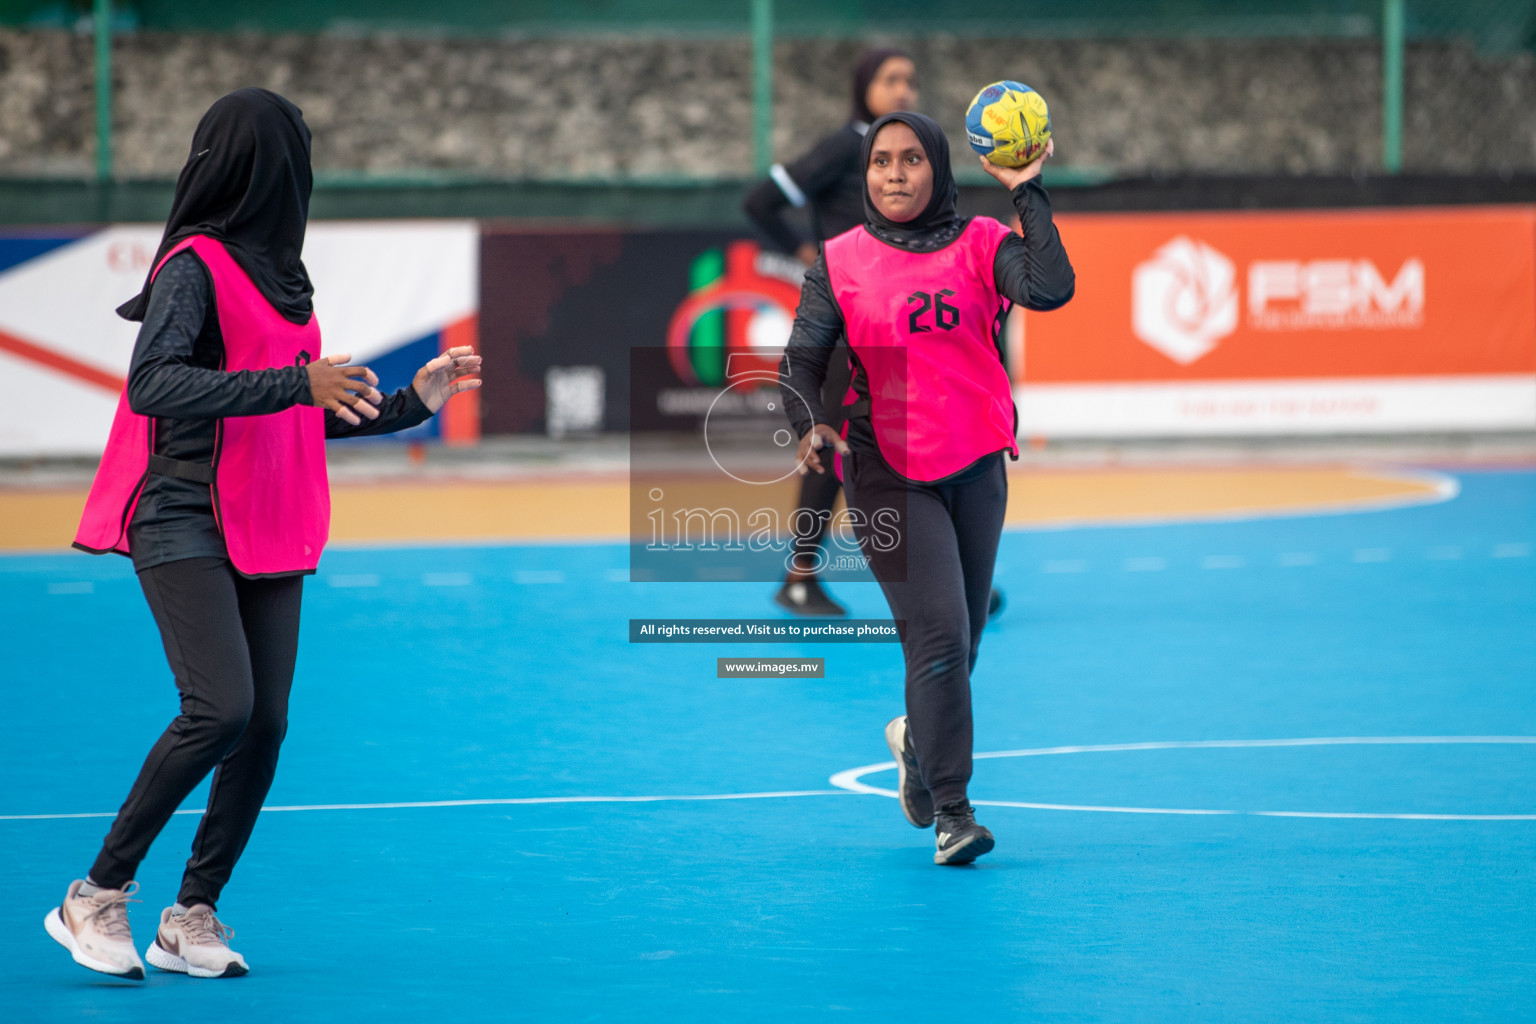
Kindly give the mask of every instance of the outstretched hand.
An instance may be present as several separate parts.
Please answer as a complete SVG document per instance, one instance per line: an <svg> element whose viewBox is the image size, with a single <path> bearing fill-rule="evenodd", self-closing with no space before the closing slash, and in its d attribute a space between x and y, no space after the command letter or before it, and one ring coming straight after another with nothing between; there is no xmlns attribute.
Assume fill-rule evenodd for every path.
<svg viewBox="0 0 1536 1024"><path fill-rule="evenodd" d="M821 455L826 448L834 448L839 454L847 455L851 450L842 437L828 425L818 423L801 438L797 454L797 472L804 477L810 469L820 474L824 474L825 470Z"/></svg>
<svg viewBox="0 0 1536 1024"><path fill-rule="evenodd" d="M461 346L449 349L427 363L414 375L413 386L418 396L431 412L436 413L451 395L479 388L483 382L478 376L483 358L474 352L471 346Z"/></svg>
<svg viewBox="0 0 1536 1024"><path fill-rule="evenodd" d="M1054 154L1054 139L1049 139L1042 153L1029 163L1016 168L1000 167L987 160L985 156L978 157L985 171L1011 190L1042 174L1044 162Z"/></svg>
<svg viewBox="0 0 1536 1024"><path fill-rule="evenodd" d="M360 416L372 420L379 416L378 404L383 397L376 387L379 378L366 366L350 366L351 354L337 354L323 357L308 364L306 368L312 404L330 411L343 421L356 427L361 424Z"/></svg>

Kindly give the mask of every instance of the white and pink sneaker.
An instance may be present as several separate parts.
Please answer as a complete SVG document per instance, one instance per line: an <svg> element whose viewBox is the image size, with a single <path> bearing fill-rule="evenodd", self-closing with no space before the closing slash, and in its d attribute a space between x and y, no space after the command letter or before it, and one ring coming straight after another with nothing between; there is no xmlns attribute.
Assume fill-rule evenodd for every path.
<svg viewBox="0 0 1536 1024"><path fill-rule="evenodd" d="M84 880L76 880L70 885L63 903L46 916L45 925L47 933L67 949L77 963L94 971L135 980L142 980L145 976L144 967L134 947L126 908L137 889L137 882L130 882L122 889L100 889L88 897L78 894Z"/></svg>
<svg viewBox="0 0 1536 1024"><path fill-rule="evenodd" d="M146 952L145 959L154 966L164 971L184 973L196 978L230 978L246 975L249 969L243 957L229 948L228 941L235 934L215 917L213 908L199 903L178 917L171 906L162 912L156 938Z"/></svg>

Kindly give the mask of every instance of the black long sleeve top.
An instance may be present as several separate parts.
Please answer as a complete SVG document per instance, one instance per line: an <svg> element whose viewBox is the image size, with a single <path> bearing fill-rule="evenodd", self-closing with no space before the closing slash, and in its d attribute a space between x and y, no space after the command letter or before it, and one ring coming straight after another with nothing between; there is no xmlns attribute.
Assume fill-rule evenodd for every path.
<svg viewBox="0 0 1536 1024"><path fill-rule="evenodd" d="M1023 235L1011 234L999 245L994 261L994 281L1001 296L1028 309L1046 311L1060 307L1070 300L1075 290L1075 274L1052 219L1049 196L1038 177L1010 191L1023 228ZM780 369L781 401L795 431L801 438L815 424L828 422L821 398L822 384L835 349L844 336L844 322L830 284L823 252L806 276L792 331ZM852 448L879 454L865 418L850 419L848 441ZM853 388L867 398L867 386L856 369ZM953 228L933 233L959 237Z"/></svg>
<svg viewBox="0 0 1536 1024"><path fill-rule="evenodd" d="M154 454L182 461L210 464L215 452L218 420L225 417L265 415L312 403L307 371L302 365L233 373L222 370L225 353L210 276L197 254L187 251L170 258L155 277L145 317L134 348L127 384L128 402L135 413L154 417ZM130 524L130 549L136 571L177 560L198 557L227 558L227 550L214 517L211 489L207 484L153 473L148 476ZM379 435L416 426L432 415L411 386L385 397L378 418L353 427L327 410L324 435L328 438Z"/></svg>
<svg viewBox="0 0 1536 1024"><path fill-rule="evenodd" d="M864 223L864 178L859 161L864 134L870 126L855 120L823 139L812 149L788 165L775 165L770 176L756 185L743 202L743 210L766 240L781 252L793 254L802 240L785 218L787 207L809 207L813 237L809 241L818 243Z"/></svg>

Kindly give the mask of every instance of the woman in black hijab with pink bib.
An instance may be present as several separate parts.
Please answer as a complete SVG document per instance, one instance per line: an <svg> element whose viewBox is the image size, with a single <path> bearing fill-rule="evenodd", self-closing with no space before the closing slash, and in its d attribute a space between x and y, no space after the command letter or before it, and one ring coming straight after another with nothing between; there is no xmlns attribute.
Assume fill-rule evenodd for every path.
<svg viewBox="0 0 1536 1024"><path fill-rule="evenodd" d="M233 977L248 973L245 959L227 946L232 933L214 915L216 903L246 845L275 773L296 659L303 578L315 570L328 535L330 504L325 465L325 439L388 433L422 423L456 392L478 387L479 358L466 347L441 354L416 372L412 385L386 397L368 368L348 366L348 355L323 356L309 278L301 258L311 189L310 134L297 107L266 89L242 89L215 101L196 128L161 244L141 293L117 311L141 325L126 385L74 544L85 551L129 555L153 614L181 697L181 709L151 750L86 877L71 884L61 905L45 917L46 930L82 965L105 974L143 979L126 912L138 866L177 807L211 771L212 785L176 902L164 910L146 957L157 968L198 977Z"/></svg>
<svg viewBox="0 0 1536 1024"><path fill-rule="evenodd" d="M1076 280L1038 176L1051 148L1023 169L986 168L1009 189L1024 231L1017 235L992 218L959 216L947 140L938 123L918 113L898 112L875 121L863 143L865 223L827 241L806 279L781 371L781 401L799 437L799 472L827 473L829 448L838 453L852 527L903 635L906 714L889 721L884 734L896 760L900 806L911 825L935 828L935 864L964 865L993 849L994 835L976 822L967 792L972 770L973 727L970 682L987 616L993 571L1006 509L1005 453L1017 458L1015 409L995 334L1006 301L1043 312L1070 300ZM830 425L836 414L822 405L822 382L844 346L853 365L851 402L843 406L844 431Z"/></svg>

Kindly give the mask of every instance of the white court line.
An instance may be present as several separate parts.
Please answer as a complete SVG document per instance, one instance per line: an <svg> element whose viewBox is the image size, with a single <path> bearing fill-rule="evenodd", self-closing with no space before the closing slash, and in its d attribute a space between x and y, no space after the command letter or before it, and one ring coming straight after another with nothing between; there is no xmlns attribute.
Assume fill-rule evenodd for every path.
<svg viewBox="0 0 1536 1024"><path fill-rule="evenodd" d="M565 796L364 803L346 803L264 806L261 812L292 812L399 809L567 804L698 802L850 795L846 789L775 791L717 794L616 796ZM0 821L84 819L89 818L115 818L117 811L19 815L0 815ZM174 815L201 815L205 810L199 808L174 811Z"/></svg>
<svg viewBox="0 0 1536 1024"><path fill-rule="evenodd" d="M330 587L345 589L379 587L382 578L377 574L335 574L322 577Z"/></svg>
<svg viewBox="0 0 1536 1024"><path fill-rule="evenodd" d="M871 786L861 780L865 774L896 769L893 760L841 771L829 778L834 789L681 795L602 796L567 796L265 806L263 812L293 812L567 804L699 802L868 794L896 798L896 791ZM1536 745L1536 736L1407 736L1399 737L1330 737L1234 740L1171 741L1065 746L976 753L975 759L1177 749L1219 749L1363 745ZM1213 816L1235 815L1298 818L1451 821L1536 821L1536 814L1495 815L1361 812L1262 811L1059 804L1031 802L975 800L974 805L1074 812ZM20 815L0 815L0 821L55 820L116 817L116 811ZM178 815L201 815L202 808L174 811Z"/></svg>
<svg viewBox="0 0 1536 1024"><path fill-rule="evenodd" d="M1240 556L1213 555L1202 558L1201 568L1208 570L1222 570L1237 569L1245 567L1246 563L1245 559Z"/></svg>
<svg viewBox="0 0 1536 1024"><path fill-rule="evenodd" d="M1152 557L1134 557L1125 559L1123 566L1124 571L1131 572L1160 571L1168 568L1169 560L1162 557L1150 556Z"/></svg>
<svg viewBox="0 0 1536 1024"><path fill-rule="evenodd" d="M1158 750L1258 748L1360 745L1476 745L1497 744L1536 745L1536 736L1406 736L1398 737L1329 737L1235 740L1173 741L1067 746L975 753L974 759ZM972 800L973 805L1081 812L1218 816L1225 815L1323 819L1407 820L1444 821L1536 821L1536 814L1503 814L1499 815L1361 812L1269 811L1052 804L1031 802ZM852 792L896 798L897 791L871 786L861 780L864 775L897 768L893 760L837 772L829 780L831 785Z"/></svg>
<svg viewBox="0 0 1536 1024"><path fill-rule="evenodd" d="M1005 526L1005 532L1060 532L1084 529L1105 529L1227 522L1233 523L1290 518L1318 517L1394 510L1447 502L1459 496L1461 483L1456 478L1444 473L1426 470L1356 466L1349 470L1350 475L1377 480L1385 479L1400 480L1427 486L1427 491L1413 494L1271 509L1263 508L1205 513L1194 512L1177 515L1158 515L1109 519L1061 519L1042 523L1010 524Z"/></svg>
<svg viewBox="0 0 1536 1024"><path fill-rule="evenodd" d="M1352 475L1401 480L1427 485L1427 493L1270 509L1247 509L1225 512L1143 516L1101 520L1064 519L1043 523L1008 524L1004 532L1057 532L1230 522L1250 522L1276 519L1320 517L1393 510L1451 501L1460 495L1460 483L1454 476L1431 470L1358 466L1351 468ZM521 537L490 536L478 537L337 540L327 544L328 549L360 551L459 548L487 548L624 546L629 539L628 533L598 534L593 535ZM0 559L57 557L62 551L0 548Z"/></svg>

